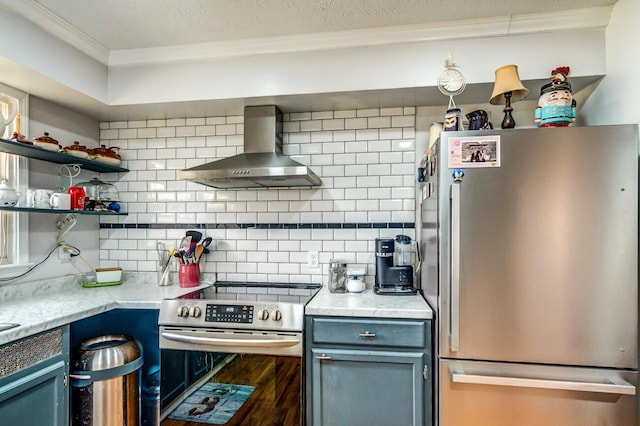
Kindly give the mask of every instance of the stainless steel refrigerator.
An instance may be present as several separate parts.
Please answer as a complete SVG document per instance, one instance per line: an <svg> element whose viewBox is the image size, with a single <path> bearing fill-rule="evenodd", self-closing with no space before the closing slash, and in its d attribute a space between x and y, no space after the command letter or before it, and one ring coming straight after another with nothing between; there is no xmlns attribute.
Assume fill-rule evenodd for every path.
<svg viewBox="0 0 640 426"><path fill-rule="evenodd" d="M426 165L426 181L420 186L421 221L420 242L424 259L421 286L436 315L437 387L436 416L440 426L542 426L637 425L638 323L638 130L636 125L456 132L443 132Z"/></svg>

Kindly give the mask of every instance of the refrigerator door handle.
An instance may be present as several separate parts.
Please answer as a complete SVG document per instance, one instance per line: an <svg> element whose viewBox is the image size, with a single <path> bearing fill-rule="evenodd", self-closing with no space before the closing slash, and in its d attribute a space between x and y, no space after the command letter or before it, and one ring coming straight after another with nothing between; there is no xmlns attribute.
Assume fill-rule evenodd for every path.
<svg viewBox="0 0 640 426"><path fill-rule="evenodd" d="M459 330L460 332L460 229L460 182L454 182L451 186L451 222L450 263L451 267L450 276L451 293L450 294L450 349L453 353L459 351L460 341Z"/></svg>
<svg viewBox="0 0 640 426"><path fill-rule="evenodd" d="M451 372L451 378L454 383L506 386L573 391L603 393L625 395L636 395L636 387L620 378L613 380L609 379L610 383L598 383L556 380L498 376L478 375L474 374L456 373Z"/></svg>

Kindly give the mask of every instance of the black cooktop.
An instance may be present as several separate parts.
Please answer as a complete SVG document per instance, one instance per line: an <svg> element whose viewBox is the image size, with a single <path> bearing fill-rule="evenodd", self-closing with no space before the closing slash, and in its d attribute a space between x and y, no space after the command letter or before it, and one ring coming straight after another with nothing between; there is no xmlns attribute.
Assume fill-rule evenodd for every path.
<svg viewBox="0 0 640 426"><path fill-rule="evenodd" d="M217 281L212 286L197 290L182 296L178 299L207 299L212 300L223 299L227 300L231 296L238 300L259 300L263 298L275 298L284 295L293 295L295 299L305 303L309 300L321 289L322 285L317 283L297 283L275 282L256 282L234 281Z"/></svg>

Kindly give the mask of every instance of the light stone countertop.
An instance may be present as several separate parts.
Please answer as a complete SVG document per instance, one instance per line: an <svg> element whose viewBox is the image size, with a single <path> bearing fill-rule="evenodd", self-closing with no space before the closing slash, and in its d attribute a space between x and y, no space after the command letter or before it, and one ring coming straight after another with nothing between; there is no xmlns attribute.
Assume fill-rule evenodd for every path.
<svg viewBox="0 0 640 426"><path fill-rule="evenodd" d="M64 277L58 279L4 286L0 287L0 323L18 323L17 327L0 332L0 345L4 344L114 309L159 309L162 299L175 298L201 288L209 287L213 283L206 283L198 287L184 288L175 285L160 287L152 278L143 275L129 274L121 285L90 288L82 288L75 279ZM370 288L359 294L343 293L331 293L325 285L305 307L305 314L310 315L356 317L433 319L433 312L421 295L411 296L377 296Z"/></svg>
<svg viewBox="0 0 640 426"><path fill-rule="evenodd" d="M21 326L0 332L0 345L10 342L101 313L119 308L132 309L159 309L162 300L166 298L174 298L211 285L207 284L197 287L183 288L176 284L169 286L158 286L155 282L134 276L126 279L122 285L88 288L83 288L73 279L62 280L52 284L51 280L38 283L16 285L14 289L0 288L0 323L17 323Z"/></svg>
<svg viewBox="0 0 640 426"><path fill-rule="evenodd" d="M433 311L421 295L409 296L383 296L375 294L372 289L367 289L361 293L332 293L324 286L305 307L305 315L332 316L389 318L416 319L433 319Z"/></svg>

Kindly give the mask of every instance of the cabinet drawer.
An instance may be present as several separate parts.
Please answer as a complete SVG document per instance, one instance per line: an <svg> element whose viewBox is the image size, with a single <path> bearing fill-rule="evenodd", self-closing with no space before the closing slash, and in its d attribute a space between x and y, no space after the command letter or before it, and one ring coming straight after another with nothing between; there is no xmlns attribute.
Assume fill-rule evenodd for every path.
<svg viewBox="0 0 640 426"><path fill-rule="evenodd" d="M312 318L312 344L339 344L365 346L424 348L427 343L427 326L425 321L392 320L356 319L338 318Z"/></svg>

